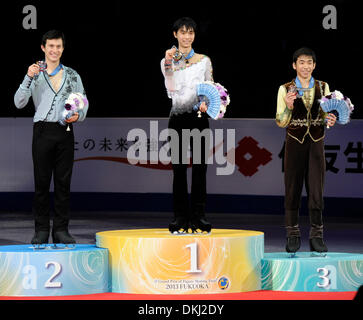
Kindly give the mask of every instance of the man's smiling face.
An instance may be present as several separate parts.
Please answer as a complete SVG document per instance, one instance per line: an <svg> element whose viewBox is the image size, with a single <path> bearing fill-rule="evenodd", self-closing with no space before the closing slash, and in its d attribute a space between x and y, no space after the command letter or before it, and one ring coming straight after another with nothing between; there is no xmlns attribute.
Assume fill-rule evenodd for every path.
<svg viewBox="0 0 363 320"><path fill-rule="evenodd" d="M293 66L293 67L297 72L297 76L301 79L309 80L311 77L312 73L315 68L316 64L314 62L312 56L302 55L297 58L296 64L294 61Z"/></svg>
<svg viewBox="0 0 363 320"><path fill-rule="evenodd" d="M57 39L48 39L46 42L45 46L41 46L42 51L44 52L47 60L51 62L55 62L59 61L62 55L64 49L63 44L63 42L61 38Z"/></svg>
<svg viewBox="0 0 363 320"><path fill-rule="evenodd" d="M183 27L179 29L176 33L174 31L174 35L175 37L178 41L180 47L183 48L190 48L195 38L195 33L193 29L192 28L188 29L184 26Z"/></svg>

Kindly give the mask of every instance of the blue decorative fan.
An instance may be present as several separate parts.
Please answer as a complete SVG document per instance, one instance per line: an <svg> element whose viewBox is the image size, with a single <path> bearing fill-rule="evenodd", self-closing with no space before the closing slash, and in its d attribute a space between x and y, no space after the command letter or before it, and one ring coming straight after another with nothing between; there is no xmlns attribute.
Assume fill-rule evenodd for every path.
<svg viewBox="0 0 363 320"><path fill-rule="evenodd" d="M351 110L348 105L344 100L333 99L329 99L329 100L320 103L321 107L323 111L328 113L332 113L337 117L337 121L338 123L343 125L348 123L350 119L350 116Z"/></svg>
<svg viewBox="0 0 363 320"><path fill-rule="evenodd" d="M213 84L203 82L205 83L198 84L197 87L197 94L199 99L199 103L193 107L193 110L198 111L200 106L200 105L203 101L206 102L208 108L206 112L209 116L215 120L217 120L219 116L220 112L221 104L222 104L220 94L218 90Z"/></svg>

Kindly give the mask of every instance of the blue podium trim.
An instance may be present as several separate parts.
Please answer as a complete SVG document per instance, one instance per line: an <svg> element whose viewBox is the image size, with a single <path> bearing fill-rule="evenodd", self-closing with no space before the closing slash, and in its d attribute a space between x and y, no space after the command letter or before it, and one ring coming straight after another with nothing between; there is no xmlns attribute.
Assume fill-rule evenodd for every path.
<svg viewBox="0 0 363 320"><path fill-rule="evenodd" d="M78 244L72 249L35 249L29 244L24 245L0 246L0 296L57 296L74 295L109 292L108 265L108 250L103 248L99 248L94 245L82 244Z"/></svg>
<svg viewBox="0 0 363 320"><path fill-rule="evenodd" d="M314 292L356 291L363 283L363 254L328 252L324 257L316 253L306 252L297 252L296 257L290 258L288 253L265 253L262 263L262 274L261 278L262 284L262 289L268 290L287 291Z"/></svg>

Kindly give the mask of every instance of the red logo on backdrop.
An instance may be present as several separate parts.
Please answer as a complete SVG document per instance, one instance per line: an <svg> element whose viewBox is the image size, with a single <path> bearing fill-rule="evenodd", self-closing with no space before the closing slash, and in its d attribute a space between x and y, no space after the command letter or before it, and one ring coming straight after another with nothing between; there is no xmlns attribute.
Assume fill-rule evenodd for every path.
<svg viewBox="0 0 363 320"><path fill-rule="evenodd" d="M246 176L252 176L257 172L260 165L265 165L272 160L272 154L267 149L258 147L258 142L251 137L245 137L239 141L238 146L235 150L235 163L237 166L240 173Z"/></svg>
<svg viewBox="0 0 363 320"><path fill-rule="evenodd" d="M239 172L245 176L249 177L254 175L258 170L258 166L265 165L272 160L272 155L269 151L264 148L260 148L257 141L251 137L245 137L239 141L237 148L235 148L235 157L234 162L237 166ZM126 164L131 165L127 158L120 157L104 156L96 156L90 157L77 159L74 161L95 160L112 161ZM133 166L137 166L151 169L162 170L172 170L172 166L171 163L167 164L164 164L159 161L157 164L145 163L147 164L138 163ZM213 155L216 151L217 148L221 147L223 143L214 148L211 153ZM228 151L227 156L228 161L231 161L228 157Z"/></svg>

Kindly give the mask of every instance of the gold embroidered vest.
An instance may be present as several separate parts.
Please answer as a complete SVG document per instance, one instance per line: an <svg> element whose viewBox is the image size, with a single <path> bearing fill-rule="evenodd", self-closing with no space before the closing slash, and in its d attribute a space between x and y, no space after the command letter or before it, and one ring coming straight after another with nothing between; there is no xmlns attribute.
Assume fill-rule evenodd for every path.
<svg viewBox="0 0 363 320"><path fill-rule="evenodd" d="M304 103L302 98L296 98L294 102L294 107L292 111L292 116L289 124L287 128L287 134L302 143L304 142L306 136L309 135L314 142L316 142L324 138L325 134L324 113L321 108L318 100L321 99L325 90L325 82L317 80L315 80L314 89L315 87L315 93L314 98L312 104L307 98L305 104ZM296 85L294 80L284 85L287 91L290 85Z"/></svg>

